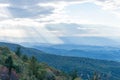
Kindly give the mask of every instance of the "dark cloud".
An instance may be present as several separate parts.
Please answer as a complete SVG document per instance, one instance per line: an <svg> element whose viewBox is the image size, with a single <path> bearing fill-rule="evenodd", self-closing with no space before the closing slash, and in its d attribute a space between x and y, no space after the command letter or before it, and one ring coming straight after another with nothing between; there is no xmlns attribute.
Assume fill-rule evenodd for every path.
<svg viewBox="0 0 120 80"><path fill-rule="evenodd" d="M69 2L82 1L86 1L84 0L6 0L12 4L17 5L33 5L39 3L44 3L57 2L66 1L64 2Z"/></svg>
<svg viewBox="0 0 120 80"><path fill-rule="evenodd" d="M95 1L105 2L109 0L107 0L97 0Z"/></svg>
<svg viewBox="0 0 120 80"><path fill-rule="evenodd" d="M52 13L54 9L55 8L49 7L41 7L37 6L33 6L31 7L24 8L20 7L9 7L8 9L12 15L13 17L22 18L28 18L29 16L29 18L38 16L42 15L46 15L46 16L50 14L52 14Z"/></svg>
<svg viewBox="0 0 120 80"><path fill-rule="evenodd" d="M40 2L40 0L9 0L9 4L10 3L13 5L19 6L26 5L34 5Z"/></svg>
<svg viewBox="0 0 120 80"><path fill-rule="evenodd" d="M0 0L0 3L8 3L9 0Z"/></svg>
<svg viewBox="0 0 120 80"><path fill-rule="evenodd" d="M7 3L11 5L8 7L8 9L9 11L13 17L18 18L28 18L40 16L42 15L43 16L47 16L51 14L52 14L55 9L55 8L51 6L50 8L50 6L48 7L49 6L44 7L39 5L38 7L39 2L40 3L44 3L57 2L64 1L68 2L72 1L70 2L75 1L80 1L78 0L0 0L0 3Z"/></svg>
<svg viewBox="0 0 120 80"><path fill-rule="evenodd" d="M9 12L10 12L13 17L18 18L30 18L39 16L43 15L41 16L47 16L53 13L54 9L54 7L44 7L36 5L39 3L44 3L49 1L47 0L0 0L0 3L6 3L11 5L7 8Z"/></svg>

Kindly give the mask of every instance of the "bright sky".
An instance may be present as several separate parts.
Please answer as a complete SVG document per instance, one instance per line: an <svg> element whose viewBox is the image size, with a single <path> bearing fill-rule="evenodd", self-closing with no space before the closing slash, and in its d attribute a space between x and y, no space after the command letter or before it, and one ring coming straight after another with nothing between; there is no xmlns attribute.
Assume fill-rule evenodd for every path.
<svg viewBox="0 0 120 80"><path fill-rule="evenodd" d="M120 0L0 0L0 41L17 42L28 42L55 43L64 43L60 38L60 37L67 36L99 36L112 38L116 38L120 37Z"/></svg>

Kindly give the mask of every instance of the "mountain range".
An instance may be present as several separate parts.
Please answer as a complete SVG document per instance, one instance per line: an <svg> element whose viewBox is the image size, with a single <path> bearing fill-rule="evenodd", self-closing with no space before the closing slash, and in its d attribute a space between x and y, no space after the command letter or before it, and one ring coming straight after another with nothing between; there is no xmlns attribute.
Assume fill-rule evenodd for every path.
<svg viewBox="0 0 120 80"><path fill-rule="evenodd" d="M95 37L97 36L93 37L92 36L88 37L84 37L78 36L75 36L71 37L60 37L64 42L65 44L69 44L82 45L86 45L99 46L114 46L112 47L119 46L120 45L118 41L108 38L104 37Z"/></svg>
<svg viewBox="0 0 120 80"><path fill-rule="evenodd" d="M39 46L32 46L35 48L50 54L60 55L65 56L80 57L84 57L96 59L107 60L120 61L119 56L120 58L120 48L116 47L101 46L97 46L85 45L77 45L67 44L65 45L55 45L49 46L51 45L41 46L43 45Z"/></svg>
<svg viewBox="0 0 120 80"><path fill-rule="evenodd" d="M119 77L120 73L119 75L120 71L120 64L119 62L104 60L93 59L89 58L81 57L76 57L64 56L52 54L49 53L49 54L43 51L33 48L29 48L21 46L16 44L4 43L0 43L0 46L5 46L9 47L12 51L15 51L17 47L21 47L21 50L20 50L22 54L25 54L29 56L30 58L30 56L34 56L41 62L47 63L49 65L56 68L66 72L68 73L69 72L76 69L77 70L78 70L79 77L80 76L82 76L82 78L86 79L86 78L88 74L90 75L94 73L95 72L101 73L100 74L103 79L103 80L107 80L104 77L108 75L109 73L110 80L120 80L120 75Z"/></svg>

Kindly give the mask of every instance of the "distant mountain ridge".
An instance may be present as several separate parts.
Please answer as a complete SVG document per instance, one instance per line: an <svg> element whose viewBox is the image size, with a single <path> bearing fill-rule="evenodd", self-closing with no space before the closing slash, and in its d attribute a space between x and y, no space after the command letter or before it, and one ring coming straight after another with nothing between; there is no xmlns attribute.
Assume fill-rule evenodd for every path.
<svg viewBox="0 0 120 80"><path fill-rule="evenodd" d="M97 46L83 45L72 45L68 44L70 45L59 45L45 46L32 46L37 49L38 49L47 53L49 53L57 55L67 56L80 57L94 58L95 59L107 60L120 61L119 56L120 58L120 48L115 47L101 46Z"/></svg>
<svg viewBox="0 0 120 80"><path fill-rule="evenodd" d="M115 40L104 37L95 37L89 36L91 37L85 36L87 37L76 36L72 36L74 37L60 37L64 42L66 44L70 44L81 45L85 45L98 46L112 46L110 47L120 46L120 43Z"/></svg>
<svg viewBox="0 0 120 80"><path fill-rule="evenodd" d="M52 54L57 55L65 56L78 57L83 57L96 59L107 60L120 61L119 56L120 58L120 48L115 47L99 46L82 45L71 45L73 44L66 45L68 44L64 45L60 44L62 45L49 45L45 44L47 45L42 46L44 45L35 45L29 47L31 47L30 50L30 54L33 54L35 50L35 53L39 54L38 52L51 54L52 56ZM13 44L5 43L1 42L0 45L3 46L7 46L14 51L18 46L21 46L17 44ZM25 52L23 53L28 52L24 46L22 51Z"/></svg>

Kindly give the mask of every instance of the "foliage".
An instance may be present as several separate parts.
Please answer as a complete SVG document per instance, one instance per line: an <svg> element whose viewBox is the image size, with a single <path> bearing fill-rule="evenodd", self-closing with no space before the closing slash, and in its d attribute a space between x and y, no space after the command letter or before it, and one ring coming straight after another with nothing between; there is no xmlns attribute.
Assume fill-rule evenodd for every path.
<svg viewBox="0 0 120 80"><path fill-rule="evenodd" d="M0 70L0 79L4 80L3 79L7 77L9 74L9 80L12 80L13 76L15 80L19 80L17 79L22 80L60 80L56 78L58 78L58 77L62 80L64 79L62 78L67 79L67 78L62 72L50 67L46 64L42 63L39 63L37 59L34 56L28 57L26 55L22 55L22 53L19 57L16 53L10 51L9 49L5 49L6 50L8 50L5 52L9 52L10 53L5 53L7 55L4 55L4 53L5 51L4 50L3 47L1 50L0 48L0 52L3 54L0 54L0 58L4 57L6 58L3 58L4 63L5 64L1 63L0 64L1 65L3 66L0 66L0 68L5 68L2 70ZM2 78L1 73L3 73L4 71L4 74L2 74L3 75L6 77L3 77ZM7 70L9 71L7 74ZM19 51L20 50L16 51L19 52ZM3 50L4 52L3 51L2 53Z"/></svg>
<svg viewBox="0 0 120 80"><path fill-rule="evenodd" d="M72 79L73 80L74 80L78 77L78 73L77 70L75 70L71 72L70 75Z"/></svg>
<svg viewBox="0 0 120 80"><path fill-rule="evenodd" d="M8 73L9 77L10 76L12 71L13 65L13 60L11 56L7 56L9 57L5 60L5 65L8 69L9 72Z"/></svg>
<svg viewBox="0 0 120 80"><path fill-rule="evenodd" d="M19 58L21 55L21 48L22 47L18 46L15 53L16 53L16 54Z"/></svg>
<svg viewBox="0 0 120 80"><path fill-rule="evenodd" d="M24 62L28 61L28 56L24 54L22 55L22 59Z"/></svg>

